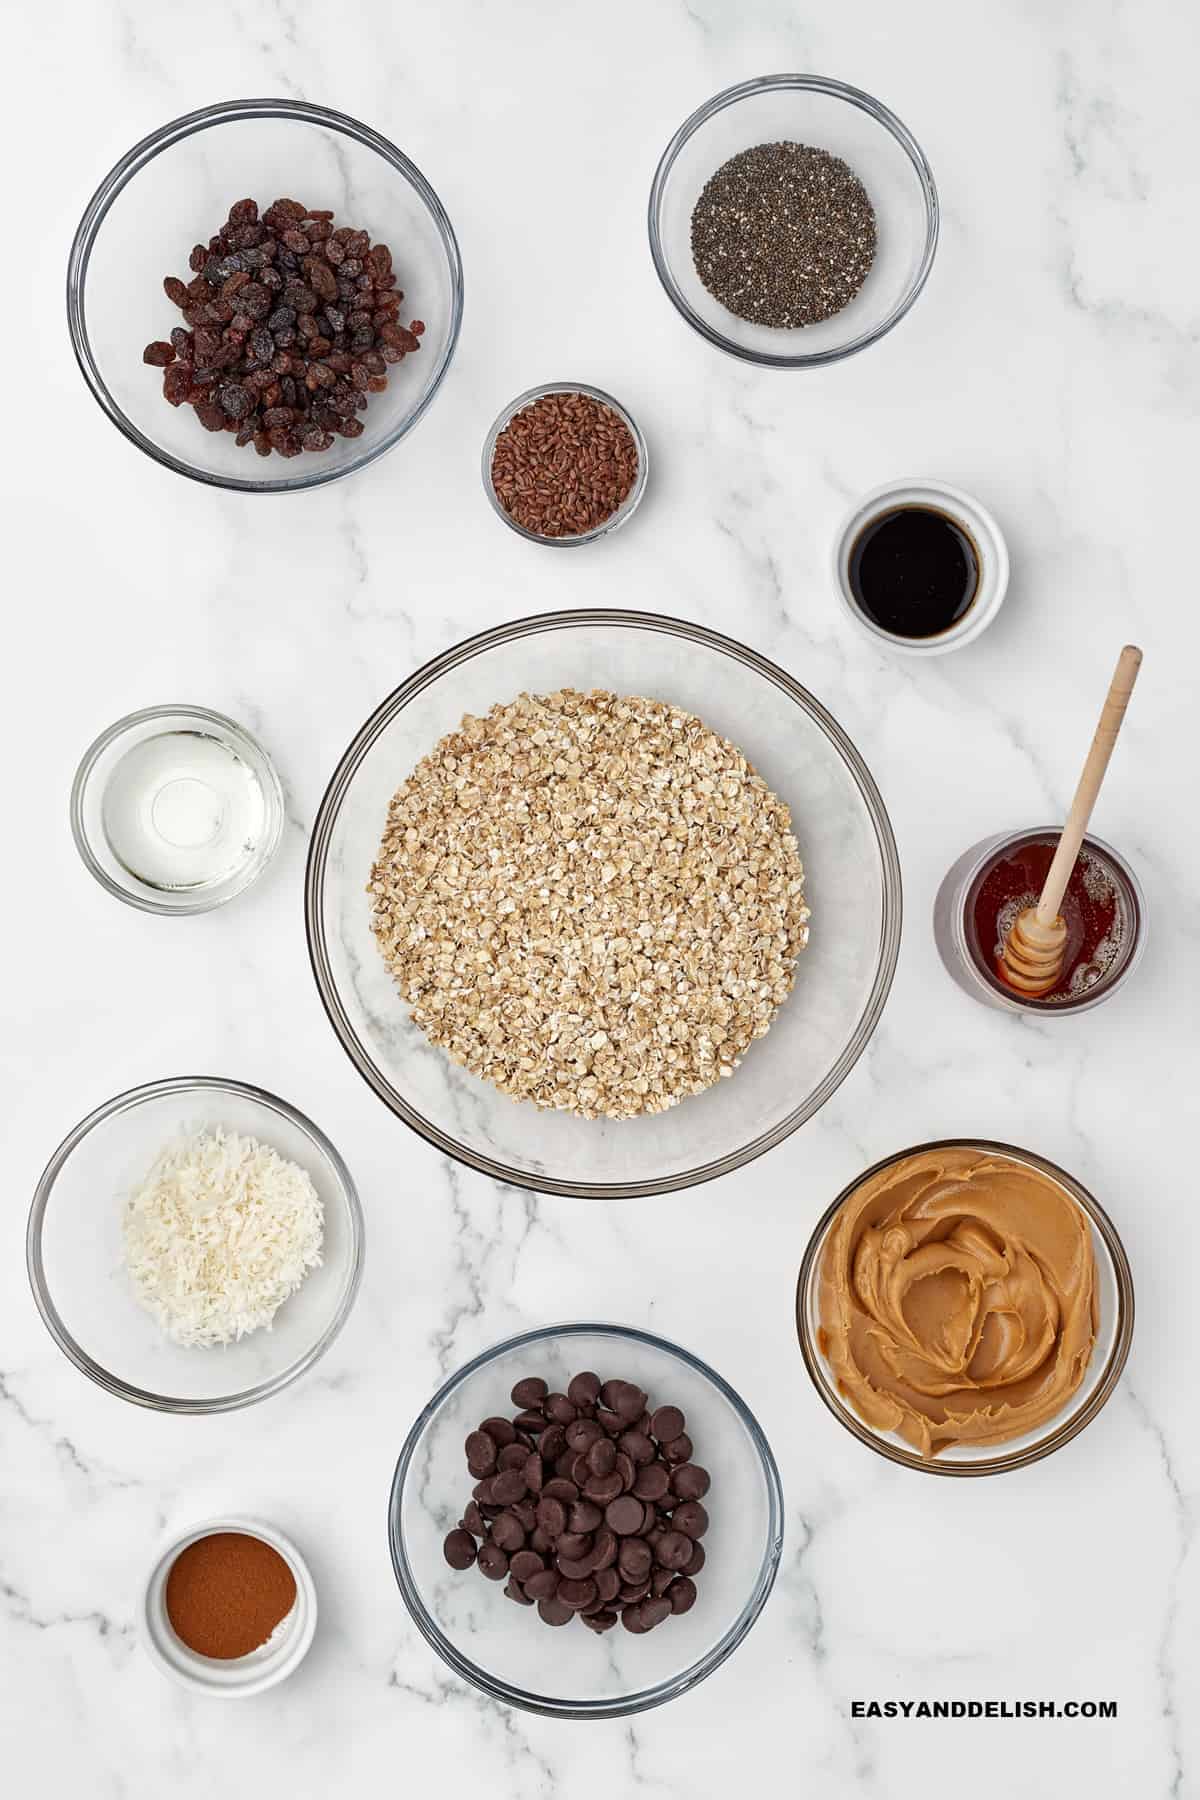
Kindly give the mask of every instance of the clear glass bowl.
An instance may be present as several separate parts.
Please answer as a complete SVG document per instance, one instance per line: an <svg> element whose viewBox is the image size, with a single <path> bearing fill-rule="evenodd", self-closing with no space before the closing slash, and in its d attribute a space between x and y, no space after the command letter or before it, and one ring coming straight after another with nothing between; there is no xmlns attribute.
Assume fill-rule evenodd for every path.
<svg viewBox="0 0 1200 1800"><path fill-rule="evenodd" d="M648 451L641 430L629 412L608 393L583 382L549 382L530 389L520 395L501 411L485 438L481 461L481 472L485 493L495 513L513 531L530 542L553 547L566 547L589 543L614 531L627 522L643 498L648 472ZM529 530L509 515L497 496L490 476L497 439L515 415L541 398L552 395L579 394L591 397L612 410L626 425L637 451L638 467L632 488L622 503L607 519L590 531L559 537L546 536Z"/></svg>
<svg viewBox="0 0 1200 1800"><path fill-rule="evenodd" d="M86 208L71 247L67 282L68 324L84 380L109 418L127 438L164 467L204 483L256 494L310 489L362 469L395 446L425 412L441 384L458 340L463 304L462 262L450 220L426 179L401 151L369 127L341 113L287 99L248 99L213 105L170 122L135 145L105 177ZM188 406L173 408L162 398L161 372L142 363L144 346L182 321L161 287L167 273L189 280L188 256L195 241L207 242L238 198L253 197L264 207L283 195L336 212L335 223L361 228L390 246L405 301L402 317L425 320L421 349L391 368L387 391L371 397L360 438L336 438L329 451L288 459L236 447L231 433L207 433Z"/></svg>
<svg viewBox="0 0 1200 1800"><path fill-rule="evenodd" d="M142 709L115 722L93 742L83 756L73 782L70 800L71 831L84 865L107 892L142 911L171 916L187 916L210 911L242 893L262 873L278 849L285 818L283 794L272 761L251 734L224 715L196 706L174 705ZM221 878L200 886L166 888L149 884L124 863L114 849L105 827L105 798L111 777L131 750L163 734L194 734L216 741L250 771L261 796L262 820L255 842L246 845L244 859Z"/></svg>
<svg viewBox="0 0 1200 1800"><path fill-rule="evenodd" d="M393 1565L404 1601L424 1638L455 1672L493 1698L528 1711L568 1718L608 1718L643 1711L683 1694L713 1672L743 1640L765 1605L780 1564L784 1501L775 1459L758 1423L741 1398L716 1373L688 1351L633 1328L583 1322L536 1329L501 1343L465 1365L431 1398L405 1439L393 1480L389 1509L389 1534ZM599 1638L576 1622L552 1629L473 1568L461 1573L448 1568L442 1550L444 1537L457 1523L472 1490L463 1450L465 1436L489 1415L513 1416L509 1390L518 1378L537 1373L562 1392L571 1376L588 1368L606 1379L633 1379L655 1403L680 1406L699 1462L713 1478L705 1503L711 1519L695 1606L644 1636L631 1636L619 1624Z"/></svg>
<svg viewBox="0 0 1200 1800"><path fill-rule="evenodd" d="M633 611L583 610L519 619L464 641L415 672L367 719L335 771L313 827L306 881L306 920L312 965L325 1009L352 1062L385 1104L438 1150L501 1181L545 1192L607 1199L670 1191L727 1173L783 1140L828 1100L866 1046L887 998L898 954L901 912L900 867L884 804L860 756L831 715L784 671L736 641L684 621ZM733 1077L661 1114L620 1121L588 1120L514 1101L453 1063L411 1020L372 935L366 885L380 842L391 796L421 758L469 712L479 715L522 692L547 693L569 684L676 702L735 743L791 809L812 910L811 941L799 960L794 991Z"/></svg>
<svg viewBox="0 0 1200 1800"><path fill-rule="evenodd" d="M682 124L662 156L651 188L648 219L651 252L659 278L676 309L709 344L749 362L780 369L815 367L852 355L886 335L912 307L930 272L938 240L939 206L932 172L920 146L899 119L872 96L838 81L810 75L783 74L747 80L712 97ZM835 317L803 328L778 330L739 319L709 294L696 273L691 252L691 217L705 183L726 160L744 149L783 140L822 148L844 159L865 185L876 213L878 246L874 264L859 294Z"/></svg>
<svg viewBox="0 0 1200 1800"><path fill-rule="evenodd" d="M278 1392L312 1367L340 1331L357 1294L363 1251L363 1220L356 1188L337 1150L312 1122L285 1101L247 1084L207 1077L165 1079L116 1096L86 1117L54 1152L38 1184L27 1224L27 1267L35 1301L51 1336L73 1364L107 1392L133 1403L168 1413L216 1413L242 1408ZM122 1202L165 1144L180 1133L217 1126L255 1137L307 1171L324 1205L323 1262L278 1311L271 1326L227 1347L183 1348L170 1341L139 1303L124 1267L121 1226Z"/></svg>
<svg viewBox="0 0 1200 1800"><path fill-rule="evenodd" d="M813 1232L800 1267L797 1291L797 1324L803 1361L820 1397L843 1426L868 1447L895 1463L928 1474L952 1477L979 1477L1022 1468L1047 1456L1075 1437L1101 1410L1120 1378L1131 1344L1134 1316L1134 1293L1131 1272L1121 1239L1105 1211L1086 1188L1067 1172L1033 1152L998 1141L950 1139L911 1146L887 1156L854 1178L830 1205ZM1098 1329L1092 1357L1082 1382L1063 1410L1039 1430L1001 1447L986 1445L950 1445L933 1458L923 1458L896 1434L881 1431L862 1420L839 1391L819 1342L819 1270L826 1240L840 1207L861 1185L883 1169L913 1154L957 1147L987 1155L1001 1155L1032 1167L1065 1190L1089 1218L1098 1279Z"/></svg>

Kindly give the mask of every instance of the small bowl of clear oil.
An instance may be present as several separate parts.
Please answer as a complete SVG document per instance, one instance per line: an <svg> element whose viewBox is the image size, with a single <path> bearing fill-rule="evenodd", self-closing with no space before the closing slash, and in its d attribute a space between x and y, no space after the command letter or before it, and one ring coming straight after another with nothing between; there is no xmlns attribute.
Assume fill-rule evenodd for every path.
<svg viewBox="0 0 1200 1800"><path fill-rule="evenodd" d="M208 709L181 705L145 709L120 719L96 739L83 756L71 790L71 824L76 845L87 868L107 891L141 910L165 914L190 914L211 910L245 890L264 869L278 847L285 817L282 790L271 761L256 740L237 723Z"/></svg>

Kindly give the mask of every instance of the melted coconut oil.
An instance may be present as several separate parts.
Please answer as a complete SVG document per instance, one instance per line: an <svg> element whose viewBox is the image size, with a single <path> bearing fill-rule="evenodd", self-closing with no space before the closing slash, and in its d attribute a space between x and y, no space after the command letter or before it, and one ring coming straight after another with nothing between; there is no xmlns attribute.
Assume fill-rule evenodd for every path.
<svg viewBox="0 0 1200 1800"><path fill-rule="evenodd" d="M230 879L257 855L268 813L259 779L236 752L216 738L198 731L169 731L147 739L129 749L113 770L105 789L102 811L103 828L113 855L131 875L149 887L167 891L200 890Z"/></svg>

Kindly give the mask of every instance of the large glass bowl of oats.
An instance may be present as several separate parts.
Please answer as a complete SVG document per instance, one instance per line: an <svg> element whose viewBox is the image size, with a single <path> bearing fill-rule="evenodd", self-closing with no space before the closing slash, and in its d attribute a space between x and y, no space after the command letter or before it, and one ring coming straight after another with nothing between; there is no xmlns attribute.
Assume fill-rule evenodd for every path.
<svg viewBox="0 0 1200 1800"><path fill-rule="evenodd" d="M783 670L740 643L687 621L627 610L557 612L512 622L464 641L415 672L366 721L336 768L315 822L306 877L306 929L318 990L338 1037L361 1075L394 1113L438 1150L500 1181L543 1192L607 1199L670 1191L723 1175L776 1145L821 1108L862 1054L883 1009L897 962L901 917L900 865L889 821L871 774L837 721Z"/></svg>

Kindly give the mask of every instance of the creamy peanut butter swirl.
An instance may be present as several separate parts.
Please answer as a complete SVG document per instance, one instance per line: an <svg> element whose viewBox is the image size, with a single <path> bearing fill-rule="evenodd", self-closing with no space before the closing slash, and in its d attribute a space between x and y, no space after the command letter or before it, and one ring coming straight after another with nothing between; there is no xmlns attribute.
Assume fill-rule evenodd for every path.
<svg viewBox="0 0 1200 1800"><path fill-rule="evenodd" d="M867 1424L896 1434L928 1458L952 1444L999 1444L1033 1431L1055 1416L1079 1387L1091 1357L1097 1329L1096 1269L1089 1222L1073 1198L1047 1175L1003 1155L953 1147L915 1153L878 1171L851 1194L837 1214L826 1241L819 1273L819 1346L831 1365L839 1390Z"/></svg>

